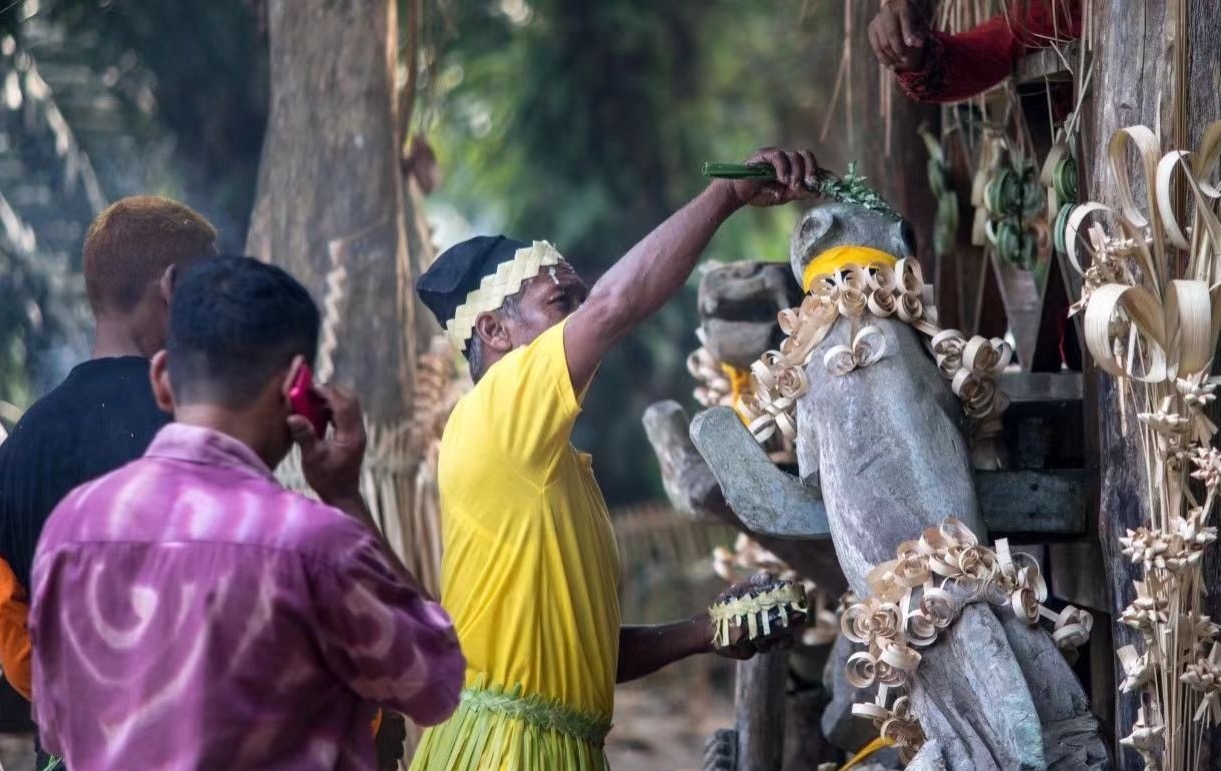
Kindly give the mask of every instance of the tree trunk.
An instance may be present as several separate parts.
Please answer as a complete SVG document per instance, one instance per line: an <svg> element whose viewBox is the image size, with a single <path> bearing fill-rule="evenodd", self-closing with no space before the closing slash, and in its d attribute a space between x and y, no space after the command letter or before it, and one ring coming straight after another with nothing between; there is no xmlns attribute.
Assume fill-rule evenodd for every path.
<svg viewBox="0 0 1221 771"><path fill-rule="evenodd" d="M268 10L271 81L271 106L255 206L247 242L247 252L286 268L305 284L320 303L330 300L328 325L341 343L332 349L324 342L321 357L333 356L334 380L357 386L373 425L395 424L407 415L417 341L412 300L412 266L408 254L406 198L399 168L400 126L394 76L397 59L396 3L391 1L270 0ZM347 274L341 291L328 287L327 276L337 277L340 267Z"/></svg>
<svg viewBox="0 0 1221 771"><path fill-rule="evenodd" d="M1213 78L1218 66L1214 0L1186 0L1188 64L1183 83L1175 83L1173 2L1135 3L1124 0L1094 0L1092 108L1084 120L1088 198L1112 205L1118 203L1117 186L1107 158L1107 141L1115 130L1140 123L1160 130L1164 151L1174 147L1193 149L1206 124L1217 117L1216 90ZM1130 398L1122 406L1116 380L1091 368L1087 404L1093 403L1097 413L1100 475L1099 532L1108 567L1114 618L1134 599L1133 568L1121 554L1118 536L1146 521L1148 516L1135 406ZM1136 692L1116 695L1116 739L1126 736L1135 720L1140 698ZM1143 649L1136 631L1118 622L1113 625L1115 649L1131 643ZM1116 746L1117 768L1134 771L1144 768L1138 754ZM1129 171L1137 201L1143 199L1143 175L1133 165ZM1207 611L1216 619L1221 599L1214 591L1207 600ZM1206 569L1206 580L1218 580L1218 566L1215 557ZM1176 115L1187 119L1176 130ZM1116 684L1123 678L1122 669L1117 667Z"/></svg>
<svg viewBox="0 0 1221 771"><path fill-rule="evenodd" d="M254 210L247 239L247 252L285 268L302 281L323 308L324 323L317 370L320 377L355 387L362 398L370 431L370 449L361 486L372 512L390 542L418 576L436 575L437 565L425 570L420 560L434 560L436 550L414 515L420 441L402 429L410 418L418 352L427 351L430 338L438 329L427 314L414 313L413 277L431 262L430 238L419 210L423 196L401 172L400 154L412 95L410 86L400 91L395 81L398 57L396 0L268 0L271 104ZM396 768L405 736L415 737L393 716L387 716L378 744L380 768ZM419 3L411 3L410 27L419 24Z"/></svg>

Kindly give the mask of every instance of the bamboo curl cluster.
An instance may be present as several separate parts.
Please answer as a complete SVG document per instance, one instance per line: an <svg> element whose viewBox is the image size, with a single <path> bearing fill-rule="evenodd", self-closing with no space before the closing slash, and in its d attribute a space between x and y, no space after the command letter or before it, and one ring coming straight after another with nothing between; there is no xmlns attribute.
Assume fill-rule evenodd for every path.
<svg viewBox="0 0 1221 771"><path fill-rule="evenodd" d="M707 408L719 406L734 406L733 384L730 375L706 346L702 345L687 357L686 364L688 372L697 383L692 395L700 405Z"/></svg>
<svg viewBox="0 0 1221 771"><path fill-rule="evenodd" d="M746 423L750 422L744 414L742 405L751 397L753 387L751 371L720 362L708 347L703 328L697 328L697 336L701 343L701 347L692 352L686 359L687 370L696 383L692 396L704 408L723 406L733 408ZM779 463L795 463L795 451L793 438L783 433L775 433L767 440L761 442L773 461Z"/></svg>
<svg viewBox="0 0 1221 771"><path fill-rule="evenodd" d="M786 338L778 350L768 351L751 366L751 387L737 405L757 441L764 442L778 432L790 441L796 437L796 403L810 388L805 366L840 317L851 319L850 344L833 346L824 353L823 364L832 375L842 376L880 360L886 353L886 340L879 327L861 323L867 318L897 317L927 337L939 370L962 401L969 417L980 419L997 416L1008 406L1007 398L996 388L996 377L1012 360L1012 347L1001 338L966 337L958 330L939 328L930 288L924 281L919 262L908 257L891 266L875 263L865 266L850 263L834 273L816 276L800 307L782 310L777 318Z"/></svg>
<svg viewBox="0 0 1221 771"><path fill-rule="evenodd" d="M855 688L879 687L875 700L853 705L853 714L873 720L880 736L894 743L907 762L918 751L925 739L906 691L922 659L918 649L929 646L956 620L965 604L982 601L1011 609L1017 618L1034 627L1043 619L1051 622L1053 639L1062 650L1073 650L1087 642L1092 628L1092 616L1070 605L1058 614L1043 605L1048 591L1037 561L1030 555L1010 550L1007 539L997 540L995 550L979 543L973 531L952 517L939 526L927 528L918 539L899 544L896 559L874 566L867 578L872 595L849 606L841 616L841 631L850 641L867 646L847 659L846 679Z"/></svg>
<svg viewBox="0 0 1221 771"><path fill-rule="evenodd" d="M1210 376L1221 327L1221 221L1216 213L1221 190L1212 180L1221 152L1221 120L1206 128L1198 150L1162 152L1160 138L1144 125L1116 131L1108 143L1109 166L1117 184L1118 208L1094 201L1078 205L1067 219L1064 252L1083 277L1081 296L1070 311L1083 314L1085 346L1103 371L1117 378L1122 419L1133 404L1144 464L1147 521L1119 538L1123 553L1142 573L1134 583L1135 598L1119 618L1141 633L1143 651L1131 644L1117 651L1124 677L1121 690L1141 693L1139 717L1122 744L1141 754L1147 770L1198 768L1206 729L1221 723L1221 649L1218 625L1202 612L1204 554L1218 537L1213 515L1221 482L1221 453L1212 445L1217 429L1205 410L1215 399L1216 379ZM1128 174L1132 155L1144 178L1144 194L1139 204Z"/></svg>

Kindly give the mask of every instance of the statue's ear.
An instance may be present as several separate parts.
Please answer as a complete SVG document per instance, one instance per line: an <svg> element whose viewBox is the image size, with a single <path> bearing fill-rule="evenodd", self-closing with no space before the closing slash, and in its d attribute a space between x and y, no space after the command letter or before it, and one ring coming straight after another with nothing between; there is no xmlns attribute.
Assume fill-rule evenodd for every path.
<svg viewBox="0 0 1221 771"><path fill-rule="evenodd" d="M799 239L809 245L813 245L825 241L838 227L838 215L827 207L821 207L810 210L804 216L799 231Z"/></svg>
<svg viewBox="0 0 1221 771"><path fill-rule="evenodd" d="M842 228L838 214L829 207L824 206L809 210L804 214L800 223L794 232L791 244L790 260L794 271L798 276L811 257L823 251L831 245L836 235Z"/></svg>
<svg viewBox="0 0 1221 771"><path fill-rule="evenodd" d="M917 241L914 229L908 220L901 218L892 225L892 239L897 253L902 257L915 257L917 252Z"/></svg>

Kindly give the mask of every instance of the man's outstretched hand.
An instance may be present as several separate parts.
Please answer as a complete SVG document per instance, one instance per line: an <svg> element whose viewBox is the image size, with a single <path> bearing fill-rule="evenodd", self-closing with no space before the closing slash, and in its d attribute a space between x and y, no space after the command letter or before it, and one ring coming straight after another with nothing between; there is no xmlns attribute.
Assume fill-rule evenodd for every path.
<svg viewBox="0 0 1221 771"><path fill-rule="evenodd" d="M925 44L932 12L932 3L927 0L886 0L870 24L868 31L870 43L878 60L885 66L897 72L913 72L923 69L926 52Z"/></svg>
<svg viewBox="0 0 1221 771"><path fill-rule="evenodd" d="M733 194L740 205L763 206L781 205L798 199L815 197L813 190L817 182L818 165L813 153L808 150L795 151L772 148L762 148L745 162L749 164L771 166L776 172L776 181L766 181L745 179L733 180L729 183L732 187Z"/></svg>
<svg viewBox="0 0 1221 771"><path fill-rule="evenodd" d="M360 497L360 477L367 441L359 399L351 392L340 387L315 385L314 389L325 402L332 416L333 430L325 439L317 437L309 420L299 414L288 417L288 426L293 439L300 447L302 469L306 481L323 502L347 511L345 505Z"/></svg>

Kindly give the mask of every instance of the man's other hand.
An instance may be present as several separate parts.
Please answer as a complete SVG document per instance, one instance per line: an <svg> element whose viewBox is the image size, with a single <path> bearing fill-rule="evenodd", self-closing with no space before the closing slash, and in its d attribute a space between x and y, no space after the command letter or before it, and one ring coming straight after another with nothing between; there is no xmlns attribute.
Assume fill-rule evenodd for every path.
<svg viewBox="0 0 1221 771"><path fill-rule="evenodd" d="M795 151L772 148L762 148L745 162L749 164L769 166L775 170L776 181L767 181L744 179L730 181L734 195L740 205L771 206L784 204L798 199L814 197L813 190L817 182L818 165L813 153L808 150Z"/></svg>
<svg viewBox="0 0 1221 771"><path fill-rule="evenodd" d="M926 51L925 44L928 33L928 26L932 11L931 3L926 0L886 0L870 24L868 32L870 43L878 60L885 66L897 72L913 72L923 69Z"/></svg>
<svg viewBox="0 0 1221 771"><path fill-rule="evenodd" d="M333 419L333 431L325 438L318 438L308 420L299 414L288 417L288 427L295 442L300 446L302 469L306 481L323 502L343 508L340 504L359 497L360 474L367 442L360 403L354 394L342 388L316 385L315 390L328 406Z"/></svg>

